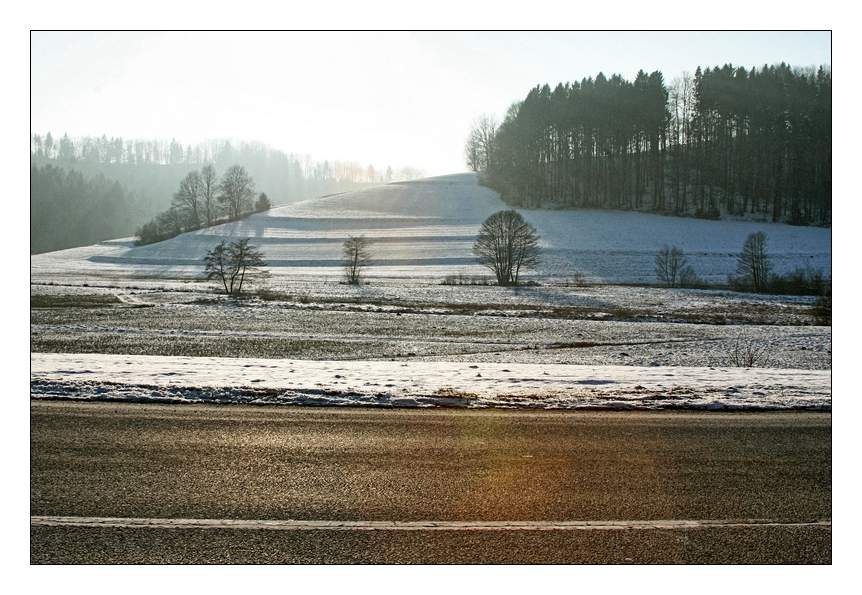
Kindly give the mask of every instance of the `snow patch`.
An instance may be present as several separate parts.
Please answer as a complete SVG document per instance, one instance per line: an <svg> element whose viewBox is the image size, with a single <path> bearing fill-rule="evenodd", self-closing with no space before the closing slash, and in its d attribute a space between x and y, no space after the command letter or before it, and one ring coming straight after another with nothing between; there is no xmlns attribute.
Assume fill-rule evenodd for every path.
<svg viewBox="0 0 862 595"><path fill-rule="evenodd" d="M831 373L827 370L606 366L590 366L555 364L516 364L432 362L268 360L263 359L35 353L31 355L31 398L51 398L148 402L349 406L580 409L831 410Z"/></svg>

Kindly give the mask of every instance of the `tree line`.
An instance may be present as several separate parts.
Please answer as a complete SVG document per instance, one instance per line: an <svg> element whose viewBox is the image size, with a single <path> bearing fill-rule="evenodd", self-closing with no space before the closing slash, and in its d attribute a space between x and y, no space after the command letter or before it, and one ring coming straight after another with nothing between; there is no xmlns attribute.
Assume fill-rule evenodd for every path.
<svg viewBox="0 0 862 595"><path fill-rule="evenodd" d="M329 194L360 189L372 183L421 178L422 172L414 168L376 168L346 161L316 161L305 155L284 152L254 142L211 141L194 145L183 145L175 141L129 139L90 136L77 138L48 132L31 136L31 172L36 169L43 173L45 166L78 173L85 180L94 181L102 179L119 184L108 208L94 210L86 220L81 220L80 212L89 209L93 199L76 194L74 188L67 193L56 191L60 184L55 180L53 186L31 185L32 216L31 221L31 252L41 252L89 244L101 240L131 235L145 222L169 209L179 182L193 169L200 169L209 164L221 172L236 164L243 166L275 203L282 204ZM80 220L81 224L58 229L62 222Z"/></svg>
<svg viewBox="0 0 862 595"><path fill-rule="evenodd" d="M266 193L260 193L255 201L255 182L243 166L233 165L219 178L215 168L210 163L200 169L190 172L180 181L178 189L174 194L171 207L142 226L136 233L139 245L150 244L173 237L182 233L224 222L237 220L249 214L270 209L271 203Z"/></svg>
<svg viewBox="0 0 862 595"><path fill-rule="evenodd" d="M831 71L827 68L801 69L782 64L749 69L728 65L686 73L667 84L662 73L640 71L633 80L602 74L571 83L538 86L530 90L525 99L512 105L500 125L487 115L476 121L465 146L467 166L481 174L482 181L499 192L511 205L529 207L577 207L627 209L712 218L750 215L797 224L827 224L831 222Z"/></svg>
<svg viewBox="0 0 862 595"><path fill-rule="evenodd" d="M31 218L30 250L32 254L91 244L108 239L129 235L139 221L149 215L137 196L127 190L123 185L100 174L89 176L77 171L59 167L50 164L39 166L31 164L30 176L31 192L30 208Z"/></svg>
<svg viewBox="0 0 862 595"><path fill-rule="evenodd" d="M33 134L31 138L31 159L69 163L111 165L149 165L172 166L201 166L211 163L218 167L226 167L229 163L240 162L259 177L264 178L263 171L268 167L276 167L285 181L293 182L294 190L300 190L304 182L313 186L324 182L364 184L378 184L417 178L423 174L420 170L407 166L393 169L392 165L381 169L353 161L315 161L308 155L280 151L257 142L244 142L234 143L228 140L213 140L191 145L184 145L173 139L169 141L157 139L125 139L121 137L89 136L72 138L65 134L58 139L50 132L43 134Z"/></svg>

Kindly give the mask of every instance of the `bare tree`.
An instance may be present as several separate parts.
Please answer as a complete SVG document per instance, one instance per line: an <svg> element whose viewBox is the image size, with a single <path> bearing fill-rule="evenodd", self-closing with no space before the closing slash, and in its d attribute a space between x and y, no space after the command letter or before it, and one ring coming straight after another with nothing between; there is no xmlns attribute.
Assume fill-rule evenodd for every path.
<svg viewBox="0 0 862 595"><path fill-rule="evenodd" d="M343 244L344 268L348 284L359 284L361 273L364 267L368 265L370 257L369 241L363 236L349 236Z"/></svg>
<svg viewBox="0 0 862 595"><path fill-rule="evenodd" d="M228 285L228 281L230 266L227 249L226 242L223 240L207 253L204 258L204 271L206 279L220 282L226 294L231 294Z"/></svg>
<svg viewBox="0 0 862 595"><path fill-rule="evenodd" d="M486 219L483 223L473 249L481 264L494 272L499 285L504 286L518 285L521 271L537 267L540 254L539 237L534 226L524 220L520 213L514 210L498 211Z"/></svg>
<svg viewBox="0 0 862 595"><path fill-rule="evenodd" d="M231 283L231 293L241 294L244 282L252 278L259 279L267 273L262 268L266 266L261 251L257 247L250 245L248 239L244 239L231 243L228 248L230 260L233 264Z"/></svg>
<svg viewBox="0 0 862 595"><path fill-rule="evenodd" d="M668 287L677 287L683 285L684 279L693 275L693 270L687 265L687 259L683 251L676 246L670 247L666 245L656 254L655 261L655 271L659 282Z"/></svg>
<svg viewBox="0 0 862 595"><path fill-rule="evenodd" d="M744 243L743 250L737 261L737 273L741 281L755 292L759 292L767 289L770 266L769 258L766 253L766 244L767 236L762 232L757 232L749 235Z"/></svg>
<svg viewBox="0 0 862 595"><path fill-rule="evenodd" d="M494 145L494 141L498 126L494 118L488 115L481 115L474 123L465 146L465 155L467 164L472 171L486 171L489 165L493 155Z"/></svg>
<svg viewBox="0 0 862 595"><path fill-rule="evenodd" d="M220 193L218 197L219 202L224 206L230 219L236 219L245 213L250 212L252 208L252 203L255 193L255 183L243 166L235 165L229 168L223 176L219 186Z"/></svg>
<svg viewBox="0 0 862 595"><path fill-rule="evenodd" d="M472 131L465 145L465 161L470 170L474 172L479 172L481 163L479 151L478 140L475 134Z"/></svg>
<svg viewBox="0 0 862 595"><path fill-rule="evenodd" d="M207 253L204 259L204 267L206 278L211 280L216 279L228 295L240 295L244 284L251 279L260 279L266 276L265 265L262 254L258 248L249 244L249 239L242 239L228 244L224 240Z"/></svg>
<svg viewBox="0 0 862 595"><path fill-rule="evenodd" d="M693 78L689 72L683 72L681 76L674 79L669 90L669 110L670 118L669 123L668 150L675 162L669 180L672 189L673 203L673 211L677 213L684 213L688 208L688 197L689 173L688 168L690 139L691 115L694 89Z"/></svg>
<svg viewBox="0 0 862 595"><path fill-rule="evenodd" d="M201 182L201 195L202 209L205 216L207 225L210 226L218 218L219 206L217 200L218 182L215 168L211 164L207 164L201 170L200 176Z"/></svg>
<svg viewBox="0 0 862 595"><path fill-rule="evenodd" d="M200 212L202 204L202 194L203 188L201 176L198 171L192 171L181 180L178 191L174 194L172 204L175 208L184 213L190 226L195 227L199 226L200 222Z"/></svg>

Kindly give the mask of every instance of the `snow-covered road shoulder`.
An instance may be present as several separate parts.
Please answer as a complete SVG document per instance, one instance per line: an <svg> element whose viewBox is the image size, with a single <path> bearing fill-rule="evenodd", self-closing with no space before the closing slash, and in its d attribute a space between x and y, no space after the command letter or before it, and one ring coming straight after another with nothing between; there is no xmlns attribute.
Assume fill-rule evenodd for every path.
<svg viewBox="0 0 862 595"><path fill-rule="evenodd" d="M705 409L728 410L831 410L831 372L827 370L767 369L684 367L585 366L581 365L378 361L327 361L44 353L32 353L31 358L31 398L151 402L349 406L578 409Z"/></svg>

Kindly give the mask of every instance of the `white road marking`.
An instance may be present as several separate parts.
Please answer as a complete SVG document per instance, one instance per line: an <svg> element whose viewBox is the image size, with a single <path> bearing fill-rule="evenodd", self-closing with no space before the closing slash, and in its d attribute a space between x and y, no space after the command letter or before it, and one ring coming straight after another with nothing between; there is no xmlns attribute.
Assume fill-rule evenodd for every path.
<svg viewBox="0 0 862 595"><path fill-rule="evenodd" d="M182 529L285 530L292 531L315 530L352 531L546 531L573 530L676 530L722 528L787 527L831 527L831 520L795 521L785 521L758 519L658 520L566 521L391 521L369 520L354 521L336 520L259 520L225 519L137 518L62 516L31 516L31 526L105 528Z"/></svg>

